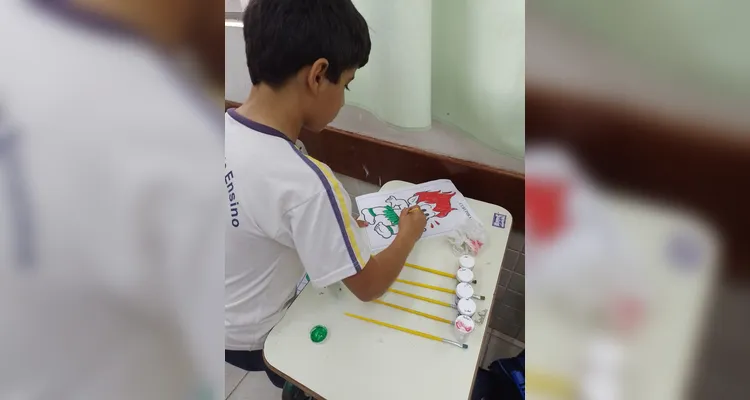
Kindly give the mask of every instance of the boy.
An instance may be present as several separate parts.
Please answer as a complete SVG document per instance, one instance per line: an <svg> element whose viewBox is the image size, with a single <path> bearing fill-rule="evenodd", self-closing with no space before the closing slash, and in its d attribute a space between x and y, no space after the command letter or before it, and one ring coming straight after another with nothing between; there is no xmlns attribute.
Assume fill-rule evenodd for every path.
<svg viewBox="0 0 750 400"><path fill-rule="evenodd" d="M352 207L349 196L327 166L302 154L295 146L300 129L319 131L332 121L343 104L345 87L354 79L355 71L367 63L371 45L366 22L349 0L251 0L243 17L247 60L253 87L247 101L238 108L227 111L225 135L225 182L229 204L226 239L225 294L226 362L247 370L265 370L274 384L280 388L285 381L265 367L262 358L263 343L270 330L278 323L294 296L297 282L307 273L313 285L323 287L341 281L363 302L379 298L398 276L408 255L425 228L426 220L419 208L410 208L401 213L399 232L392 245L371 258L368 240L350 213Z"/></svg>

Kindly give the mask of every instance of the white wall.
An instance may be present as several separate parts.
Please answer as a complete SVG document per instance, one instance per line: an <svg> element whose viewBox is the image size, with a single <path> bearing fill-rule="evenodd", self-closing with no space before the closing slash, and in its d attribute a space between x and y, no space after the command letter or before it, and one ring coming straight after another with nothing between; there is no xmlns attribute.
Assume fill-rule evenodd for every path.
<svg viewBox="0 0 750 400"><path fill-rule="evenodd" d="M519 75L518 64L524 60L517 60L513 63L506 63L500 75L503 79L520 79L520 83L489 82L486 89L481 89L482 77L472 76L462 80L468 84L472 84L474 101L456 106L454 97L458 95L447 80L444 85L437 85L449 99L437 102L434 98L426 105L434 110L445 111L456 110L453 117L442 115L427 128L417 131L404 130L381 120L377 114L352 105L346 105L331 125L335 127L375 138L479 163L506 170L522 173L524 169L523 160L523 73ZM226 26L225 61L225 99L242 103L249 93L251 86L246 64L242 28L236 23L227 23L234 26ZM484 55L478 50L472 53L476 63L490 63L503 62L502 57ZM386 80L388 85L395 84L381 74L375 84ZM469 134L461 129L477 127L482 130ZM359 84L369 64L359 73L355 85ZM357 96L349 91L346 101L356 100ZM479 111L483 117L480 121L473 121L473 116ZM475 67L491 73L491 65ZM505 106L507 111L494 111L490 108ZM482 45L489 46L493 40L486 40ZM436 86L434 80L428 76L428 81L432 80L433 91ZM509 123L502 124L504 117ZM500 125L492 129L491 124ZM451 46L461 46L458 42ZM498 151L497 146L505 149ZM492 93L500 89L499 93Z"/></svg>
<svg viewBox="0 0 750 400"><path fill-rule="evenodd" d="M225 26L225 99L238 102L244 102L250 92L251 84L247 67L246 62L244 43L242 28L237 26Z"/></svg>

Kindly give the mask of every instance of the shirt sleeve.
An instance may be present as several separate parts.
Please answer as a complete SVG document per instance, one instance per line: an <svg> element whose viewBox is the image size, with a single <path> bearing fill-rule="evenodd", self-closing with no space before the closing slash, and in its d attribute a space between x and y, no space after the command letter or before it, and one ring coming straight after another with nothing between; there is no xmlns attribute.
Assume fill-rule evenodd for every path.
<svg viewBox="0 0 750 400"><path fill-rule="evenodd" d="M312 284L318 287L323 287L342 280L359 272L370 258L370 245L364 229L358 227L351 213L351 201L349 196L335 177L323 166L329 174L325 174L324 189L304 203L288 211L287 214L291 238Z"/></svg>

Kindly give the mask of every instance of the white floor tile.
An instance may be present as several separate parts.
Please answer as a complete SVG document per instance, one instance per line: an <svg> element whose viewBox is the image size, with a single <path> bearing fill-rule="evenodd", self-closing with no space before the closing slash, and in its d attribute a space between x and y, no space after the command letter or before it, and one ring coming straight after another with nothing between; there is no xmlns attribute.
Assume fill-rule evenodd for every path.
<svg viewBox="0 0 750 400"><path fill-rule="evenodd" d="M225 398L227 398L235 389L242 380L247 372L230 364L225 363Z"/></svg>
<svg viewBox="0 0 750 400"><path fill-rule="evenodd" d="M265 372L248 372L233 393L229 396L228 400L277 400L281 399L281 389L275 387L268 378Z"/></svg>

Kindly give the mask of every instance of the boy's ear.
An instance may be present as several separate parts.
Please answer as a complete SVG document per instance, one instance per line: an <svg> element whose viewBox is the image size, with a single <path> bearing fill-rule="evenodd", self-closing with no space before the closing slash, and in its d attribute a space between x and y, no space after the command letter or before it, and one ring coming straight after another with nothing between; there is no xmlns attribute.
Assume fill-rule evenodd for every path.
<svg viewBox="0 0 750 400"><path fill-rule="evenodd" d="M325 78L325 74L327 70L329 65L328 61L324 58L320 58L313 63L308 73L307 82L309 87L314 94L318 93L320 86Z"/></svg>

